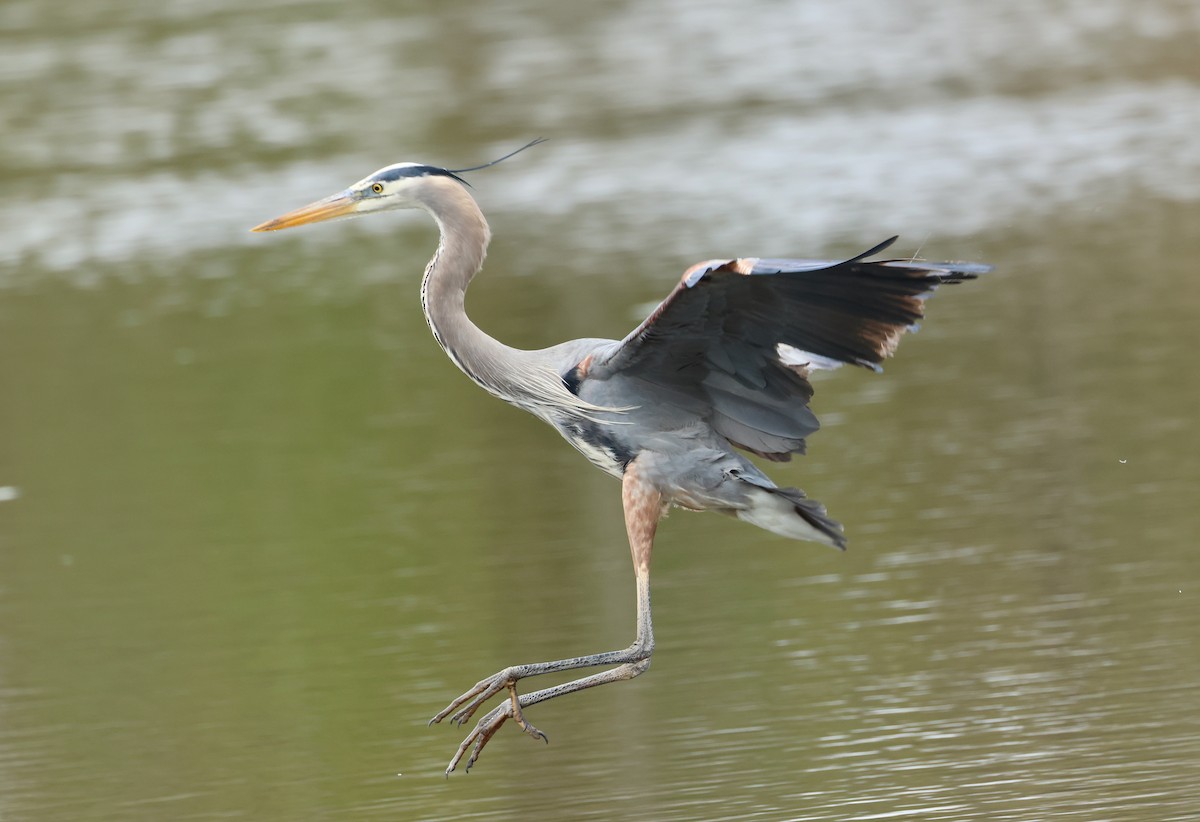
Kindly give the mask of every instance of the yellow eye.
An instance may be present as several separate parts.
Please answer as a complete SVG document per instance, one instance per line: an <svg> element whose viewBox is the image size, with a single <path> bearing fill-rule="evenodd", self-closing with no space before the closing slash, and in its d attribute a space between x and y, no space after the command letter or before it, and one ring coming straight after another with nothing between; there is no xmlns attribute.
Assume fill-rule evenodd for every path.
<svg viewBox="0 0 1200 822"><path fill-rule="evenodd" d="M372 185L371 188L372 191L377 194L381 194L384 188L382 184L377 182Z"/></svg>

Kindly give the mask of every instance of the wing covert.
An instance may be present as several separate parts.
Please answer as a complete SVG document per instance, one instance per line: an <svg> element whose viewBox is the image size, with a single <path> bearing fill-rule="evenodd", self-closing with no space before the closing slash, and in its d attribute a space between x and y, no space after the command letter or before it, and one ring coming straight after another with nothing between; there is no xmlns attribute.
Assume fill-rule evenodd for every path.
<svg viewBox="0 0 1200 822"><path fill-rule="evenodd" d="M820 427L807 404L813 392L807 377L811 369L834 368L846 362L880 371L880 363L893 353L901 336L923 317L923 301L937 286L970 280L991 269L981 265L900 260L866 261L895 242L895 236L868 251L845 261L746 258L708 261L689 267L672 293L625 339L590 364L588 378L604 380L621 374L703 399L711 410L710 424L734 444L772 459L787 459L791 452L803 451L805 437Z"/></svg>

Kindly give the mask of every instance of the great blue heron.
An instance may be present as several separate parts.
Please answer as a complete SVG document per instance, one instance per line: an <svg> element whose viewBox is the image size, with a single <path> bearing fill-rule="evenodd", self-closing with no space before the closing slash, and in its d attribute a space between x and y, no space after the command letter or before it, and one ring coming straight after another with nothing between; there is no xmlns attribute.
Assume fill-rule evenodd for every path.
<svg viewBox="0 0 1200 822"><path fill-rule="evenodd" d="M466 288L480 270L490 238L489 225L459 174L499 162L511 154L483 166L454 170L411 162L387 166L336 194L259 225L253 231L277 230L340 217L404 208L424 208L440 226L440 243L425 269L420 293L424 314L438 344L468 377L492 394L543 419L595 465L621 481L625 521L636 577L636 639L627 649L509 667L480 681L430 720L464 724L492 697L507 689L508 698L478 721L451 759L445 773L452 772L470 748L466 769L509 717L534 738L547 738L524 717L522 708L583 689L636 677L648 669L654 648L649 580L651 553L657 525L668 506L725 513L783 536L845 548L843 528L799 489L779 487L737 449L777 462L804 451L806 438L820 427L808 404L813 393L809 372L849 363L873 369L892 354L902 334L923 317L923 299L939 284L958 283L990 270L985 264L866 260L893 244L895 237L845 261L743 258L705 261L690 267L668 297L624 340L579 339L536 351L513 349L483 333L463 309ZM546 673L605 666L607 670L520 696L517 681Z"/></svg>

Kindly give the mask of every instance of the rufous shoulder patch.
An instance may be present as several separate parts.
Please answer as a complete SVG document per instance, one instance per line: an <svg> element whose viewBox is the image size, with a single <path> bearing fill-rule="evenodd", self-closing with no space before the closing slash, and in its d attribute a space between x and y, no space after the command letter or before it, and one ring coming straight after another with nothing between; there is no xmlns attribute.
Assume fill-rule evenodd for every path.
<svg viewBox="0 0 1200 822"><path fill-rule="evenodd" d="M582 360L578 364L575 369L580 379L586 378L593 362L594 354L589 354Z"/></svg>

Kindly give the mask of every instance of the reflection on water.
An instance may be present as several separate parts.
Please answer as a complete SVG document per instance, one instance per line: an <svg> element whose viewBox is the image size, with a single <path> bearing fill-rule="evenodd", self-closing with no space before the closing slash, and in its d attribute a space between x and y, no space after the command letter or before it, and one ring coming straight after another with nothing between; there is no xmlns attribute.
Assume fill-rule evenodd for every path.
<svg viewBox="0 0 1200 822"><path fill-rule="evenodd" d="M1200 88L1193 57L1200 20L1192 3L1009 3L991 10L943 3L641 4L581 8L535 2L399 9L387 4L45 4L16 0L0 7L0 174L10 195L0 205L0 563L0 819L559 818L738 819L1188 819L1200 801L1192 506L1200 470L1194 354L1200 247ZM882 376L845 372L819 382L816 407L825 425L805 459L772 472L823 500L851 532L847 555L780 540L721 518L676 514L663 526L654 563L658 650L651 676L536 708L550 748L502 733L468 778L440 778L459 734L423 724L453 694L502 665L621 646L633 635L633 588L615 486L537 422L475 390L436 350L417 308L415 279L435 240L421 217L366 221L262 240L245 229L396 160L478 163L541 134L556 139L474 181L498 235L470 309L498 337L530 348L575 335L621 336L692 260L731 253L834 255L904 232L902 254L985 259L999 267L988 279L938 294L926 325Z"/></svg>

